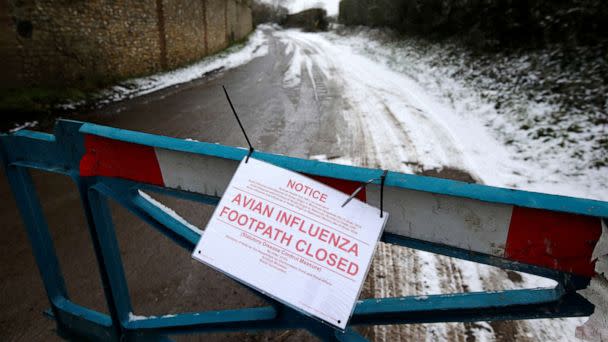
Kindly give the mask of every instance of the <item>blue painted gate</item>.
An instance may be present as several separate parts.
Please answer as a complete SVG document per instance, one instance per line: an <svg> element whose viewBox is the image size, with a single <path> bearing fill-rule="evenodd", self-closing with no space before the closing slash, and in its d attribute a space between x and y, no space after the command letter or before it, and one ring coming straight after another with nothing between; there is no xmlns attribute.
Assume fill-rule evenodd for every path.
<svg viewBox="0 0 608 342"><path fill-rule="evenodd" d="M167 153L185 154L188 159L207 158L220 164L226 163L228 170L248 153L243 149L164 137L122 130L79 122L62 120L58 122L53 135L23 130L11 135L0 135L0 156L26 228L60 334L67 337L97 340L162 340L171 334L247 331L274 329L305 329L321 339L346 341L364 339L350 328L342 333L258 293L269 305L264 307L190 313L133 320L129 294L107 200L113 199L185 249L192 251L201 235L141 196L138 190L152 191L206 204L217 204L221 190L177 188L145 180L139 180L118 169L96 173L83 167L84 160L92 156L86 141L89 136L122 143L159 149ZM604 202L525 192L390 172L386 178L387 196L385 207L391 214L392 225L381 238L385 242L550 278L558 282L555 288L532 289L390 298L367 299L357 302L350 326L439 322L456 322L588 316L595 308L575 291L587 286L593 274L592 260L585 261L600 235L595 223L589 230L588 247L582 255L568 255L564 257L553 255L530 256L529 247L498 246L499 251L486 250L482 240L478 249L453 243L426 229L406 231L399 224L415 220L398 214L409 203L422 203L426 194L446 203L466 203L492 213L509 209L509 236L504 239L512 239L516 209L524 221L540 212L567 215L576 222L600 222L608 217L608 203ZM28 169L38 169L69 176L77 184L90 231L109 312L109 316L92 310L69 299L49 231ZM255 152L255 157L285 168L315 176L359 183L376 177L383 171L306 160ZM412 195L401 207L391 207L391 197L395 202ZM88 161L93 168L103 168L98 161ZM573 230L563 233L566 239L578 233ZM528 228L533 233L535 225L524 225L524 235ZM450 225L442 218L437 224ZM373 196L375 182L368 193ZM210 187L217 180L209 178ZM427 215L444 214L430 211ZM573 257L579 261L571 264Z"/></svg>

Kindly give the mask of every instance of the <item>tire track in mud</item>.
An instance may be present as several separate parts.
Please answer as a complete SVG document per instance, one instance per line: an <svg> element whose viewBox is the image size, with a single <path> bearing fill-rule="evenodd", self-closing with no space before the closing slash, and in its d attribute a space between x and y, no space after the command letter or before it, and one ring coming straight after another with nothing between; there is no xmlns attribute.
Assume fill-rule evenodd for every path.
<svg viewBox="0 0 608 342"><path fill-rule="evenodd" d="M375 297L387 297L441 293L469 292L470 290L462 275L463 270L457 265L463 261L439 255L431 255L435 259L433 265L426 265L420 257L423 252L397 246L381 244L378 249L368 281L373 284L368 286L374 290L369 294ZM375 326L371 338L376 341L440 340L471 342L477 340L477 331L479 330L492 334L495 341L529 341L529 333L525 323L512 321L502 321L484 325L474 322L468 323L418 324L383 326ZM425 170L418 162L415 150L409 161L419 167L414 169L415 173L424 174L470 182L477 178L465 171L449 168ZM497 290L504 289L505 276L498 270L491 270L489 277L481 279L484 289ZM399 131L398 135L405 141L412 141L407 134L407 130L385 103L385 118ZM384 152L366 156L366 160L374 162L363 166L379 167L400 170L396 165L391 165L383 160ZM426 286L427 281L423 278L430 275L429 271L434 272L439 280L439 292L432 286ZM379 138L367 133L362 139L373 142ZM422 111L415 114L422 116Z"/></svg>
<svg viewBox="0 0 608 342"><path fill-rule="evenodd" d="M365 120L369 113L362 113L357 105L350 105L358 109L349 112L350 116L347 121L356 123L357 131L362 133L355 136L355 146L369 141L376 148L354 150L352 156L359 156L358 160L364 163L358 165L402 171L410 166L421 166L418 155L404 125L391 110L388 105L376 91L370 91L370 95L375 97L384 110L376 114L381 118L375 122L383 124L386 131L385 139L390 136L389 146L384 142L384 149L378 148L379 138L373 135L368 128L371 123ZM420 277L425 262L419 259L420 252L412 249L380 243L366 283L366 295L370 297L390 297L427 294L430 290L435 289L441 284L430 284ZM424 339L458 341L474 341L473 323L460 324L456 323L427 325L417 324L382 326L375 326L370 337L377 341L407 341ZM467 292L468 288L462 279L461 271L450 257L432 256L437 261L429 271L436 271L444 287L441 291L445 293ZM402 152L396 163L394 158L384 158L391 150ZM414 170L421 174L422 169ZM420 111L420 109L410 106L415 110ZM365 156L360 158L362 151Z"/></svg>
<svg viewBox="0 0 608 342"><path fill-rule="evenodd" d="M461 271L451 258L440 256L430 256L436 259L434 265L426 265L426 271L436 272L440 280L438 284L430 284L423 278L426 273L421 271L425 268L424 261L419 258L421 252L412 249L380 243L367 280L364 295L371 297L388 297L429 294L441 292L445 293L468 292L468 287L463 280ZM375 326L369 336L376 341L446 340L453 341L475 341L474 329L479 329L474 323L448 323L444 324L417 324L382 326ZM401 160L402 164L408 161L408 166L419 165L418 157L412 143L404 128L386 104L383 103L385 111L377 114L382 116L385 126L393 130L392 135L399 137L399 141L406 143L398 146L393 145L388 147L407 149L405 160ZM387 153L378 153L376 149L360 149L350 156L359 156L354 160L367 161L363 166L403 170L403 165L399 163L387 163L382 157ZM354 110L355 115L346 121L356 122L361 135L357 135L354 140L370 142L377 147L378 137L374 137L366 127L369 125L358 110ZM444 284L440 291L432 291L442 284ZM467 180L473 179L467 173ZM359 157L362 153L367 154L363 157ZM415 170L421 174L423 170Z"/></svg>
<svg viewBox="0 0 608 342"><path fill-rule="evenodd" d="M373 263L367 280L369 288L374 290L369 292L370 297L388 297L448 293L467 292L471 290L463 277L463 271L459 265L463 261L440 255L427 255L426 258L433 258L435 262L430 265L420 258L423 252L407 248L381 243ZM524 322L508 321L499 321L484 325L476 322L462 323L410 324L403 325L375 326L370 336L375 341L447 340L452 341L472 342L477 340L477 331L482 331L493 335L494 341L531 341L529 331ZM413 160L415 173L429 175L463 181L479 181L466 171L449 168L424 170L422 165L418 164L416 151L409 160ZM492 269L487 277L480 277L484 288L488 290L504 290L505 275L499 269ZM369 163L362 166L394 169L394 165L388 166L383 159L384 154L373 152L365 158ZM411 142L404 128L386 104L385 118L390 121L393 127L400 128L400 135L406 141ZM434 272L438 280L438 284L431 284L424 278ZM371 142L379 138L368 134L358 137Z"/></svg>

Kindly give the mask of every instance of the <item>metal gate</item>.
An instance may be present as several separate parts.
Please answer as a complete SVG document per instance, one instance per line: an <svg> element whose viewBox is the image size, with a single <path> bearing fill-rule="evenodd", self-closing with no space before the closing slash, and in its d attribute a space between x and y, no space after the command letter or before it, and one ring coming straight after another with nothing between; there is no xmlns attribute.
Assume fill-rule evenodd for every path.
<svg viewBox="0 0 608 342"><path fill-rule="evenodd" d="M165 339L165 335L196 332L247 331L274 329L305 329L321 339L347 341L364 339L350 328L344 334L258 293L269 305L265 307L187 313L134 320L127 286L107 199L113 199L185 249L192 251L201 235L196 229L167 212L141 194L140 189L212 205L218 202L240 160L248 154L246 149L171 138L72 121L60 120L53 135L23 130L11 135L0 135L0 152L2 161L26 228L59 332L62 336L98 340L148 340ZM602 220L608 219L608 203L596 201L506 189L433 178L389 172L385 179L384 209L392 214L381 241L389 243L549 278L558 282L555 288L529 289L370 299L358 301L349 326L441 322L456 322L588 316L595 307L575 291L586 287L595 273L592 252L602 232ZM78 187L91 235L110 316L82 306L69 299L49 231L28 169L38 169L70 176ZM255 151L254 157L314 177L344 191L350 191L369 179L377 178L383 171L293 158ZM368 186L362 197L376 207L380 200L380 183L376 182Z"/></svg>

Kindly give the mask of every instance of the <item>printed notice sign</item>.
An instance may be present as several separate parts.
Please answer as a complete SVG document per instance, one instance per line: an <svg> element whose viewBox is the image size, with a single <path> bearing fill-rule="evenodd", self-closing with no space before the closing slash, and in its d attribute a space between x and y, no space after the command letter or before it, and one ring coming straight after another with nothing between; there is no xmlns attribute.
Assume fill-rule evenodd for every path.
<svg viewBox="0 0 608 342"><path fill-rule="evenodd" d="M250 157L248 162L241 163L224 194L193 254L194 258L217 269L242 282L249 285L286 304L344 330L353 310L378 240L388 216L385 212L381 219L378 209L356 199L341 207L348 195L302 175Z"/></svg>

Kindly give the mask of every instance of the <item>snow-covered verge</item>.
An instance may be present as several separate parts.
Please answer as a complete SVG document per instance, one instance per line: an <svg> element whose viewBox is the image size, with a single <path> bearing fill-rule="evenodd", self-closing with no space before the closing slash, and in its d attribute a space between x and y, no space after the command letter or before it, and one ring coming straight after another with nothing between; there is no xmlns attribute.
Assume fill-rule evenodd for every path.
<svg viewBox="0 0 608 342"><path fill-rule="evenodd" d="M557 47L548 48L543 50L488 54L476 54L453 43L432 43L417 39L403 38L397 39L389 32L359 28L343 29L325 35L328 39L408 77L427 94L461 118L462 122L477 124L502 146L506 156L497 150L493 157L486 148L479 163L469 159L476 174L485 184L550 193L607 200L608 194L608 100L605 96L608 89L604 78L608 71L608 61L602 57L601 49L583 48L572 51ZM474 142L479 134L478 128L451 122L449 129L461 143L461 147L468 156L474 156L483 150L483 141ZM579 55L580 63L572 62L569 57Z"/></svg>
<svg viewBox="0 0 608 342"><path fill-rule="evenodd" d="M262 31L270 26L260 25L248 38L244 44L239 44L231 47L215 55L203 59L191 65L167 72L164 72L149 76L127 80L108 89L104 90L93 96L96 105L101 105L147 94L172 86L188 82L202 77L216 71L231 69L247 63L255 58L265 56L268 52L268 44L267 37ZM62 106L63 109L74 109L85 104L80 102L78 103L69 103Z"/></svg>

